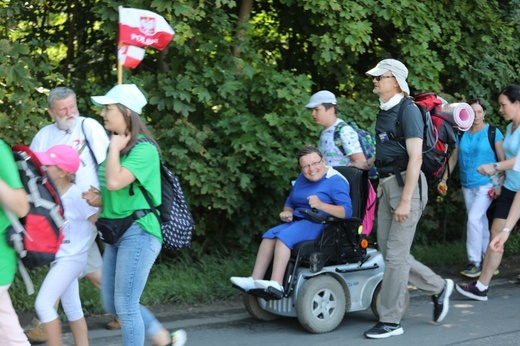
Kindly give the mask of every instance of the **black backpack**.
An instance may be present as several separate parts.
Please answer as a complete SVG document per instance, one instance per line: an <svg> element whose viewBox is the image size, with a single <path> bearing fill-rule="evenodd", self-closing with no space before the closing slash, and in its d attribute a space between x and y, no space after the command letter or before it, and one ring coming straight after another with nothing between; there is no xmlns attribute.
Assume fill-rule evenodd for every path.
<svg viewBox="0 0 520 346"><path fill-rule="evenodd" d="M161 162L161 180L162 202L156 209L149 195L142 185L139 186L151 209L158 219L160 224L163 238L163 247L167 250L179 250L185 247L190 247L194 225L194 220L188 208L185 197L177 177ZM146 138L138 139L135 145L140 143L147 142L155 146L154 142Z"/></svg>
<svg viewBox="0 0 520 346"><path fill-rule="evenodd" d="M438 99L434 93L423 93L417 95L415 100L410 97L406 97L401 105L397 116L395 133L393 135L393 139L399 142L404 148L404 135L402 129L402 118L404 110L409 106L416 106L420 111L424 123L423 136L423 143L422 158L423 162L421 168L428 180L437 180L441 178L448 163L450 146L454 145L456 140L456 135L452 125L442 116L435 114L432 99ZM401 170L406 169L408 161L408 156L399 161L398 165Z"/></svg>

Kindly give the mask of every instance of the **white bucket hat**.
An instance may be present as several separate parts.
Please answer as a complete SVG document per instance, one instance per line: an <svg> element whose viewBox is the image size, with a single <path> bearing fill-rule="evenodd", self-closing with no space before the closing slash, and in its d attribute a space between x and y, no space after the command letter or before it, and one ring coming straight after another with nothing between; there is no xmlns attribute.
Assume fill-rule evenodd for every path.
<svg viewBox="0 0 520 346"><path fill-rule="evenodd" d="M406 81L408 74L408 70L405 65L401 62L397 60L393 59L386 59L379 62L375 67L365 73L372 76L380 76L386 72L390 71L397 81L402 91L409 95L410 93L409 87Z"/></svg>

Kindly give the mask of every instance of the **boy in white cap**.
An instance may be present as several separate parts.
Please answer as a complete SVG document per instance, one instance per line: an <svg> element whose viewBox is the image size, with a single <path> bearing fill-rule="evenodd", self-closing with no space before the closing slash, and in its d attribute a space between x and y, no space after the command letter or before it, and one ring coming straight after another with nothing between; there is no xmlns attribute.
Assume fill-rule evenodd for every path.
<svg viewBox="0 0 520 346"><path fill-rule="evenodd" d="M326 166L347 166L354 162L362 168L367 169L366 164L367 161L362 149L357 132L353 128L337 117L337 101L335 96L331 91L323 90L312 95L309 102L305 107L311 110L312 117L316 124L320 125L324 128L321 133L318 146L326 162ZM339 130L339 139L342 139L336 143L334 134Z"/></svg>
<svg viewBox="0 0 520 346"><path fill-rule="evenodd" d="M408 282L431 295L434 306L433 320L440 323L449 311L449 299L454 287L453 281L449 279L445 280L430 269L414 259L410 252L417 224L426 205L428 197L428 189L426 179L421 170L422 160L423 122L420 110L413 104L403 110L401 129L405 139L404 147L395 137L397 116L404 99L410 92L407 82L408 70L404 64L394 59L385 59L378 63L376 67L368 71L367 75L371 76L374 87L373 92L380 97L380 108L376 122L376 165L381 178L378 188L377 235L379 248L385 259L385 268L380 295L379 322L372 328L364 333L365 337L378 339L403 334L401 323Z"/></svg>

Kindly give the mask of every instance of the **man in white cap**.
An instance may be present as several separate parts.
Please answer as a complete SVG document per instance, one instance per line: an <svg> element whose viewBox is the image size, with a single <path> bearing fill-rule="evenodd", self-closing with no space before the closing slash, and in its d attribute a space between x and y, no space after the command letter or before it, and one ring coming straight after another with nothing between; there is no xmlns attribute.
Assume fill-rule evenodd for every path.
<svg viewBox="0 0 520 346"><path fill-rule="evenodd" d="M380 108L376 122L376 163L380 177L380 182L378 187L377 240L385 261L385 268L380 295L379 322L364 334L368 338L378 339L403 334L403 329L400 323L402 318L408 282L431 295L434 306L433 320L440 323L449 311L449 299L454 287L453 281L449 279L445 280L430 269L414 259L410 251L417 225L427 202L428 190L426 179L421 171L422 159L422 146L424 125L420 111L414 103L404 109L401 124L397 124L397 115L404 100L410 92L407 82L408 70L404 64L394 59L385 59L378 63L376 67L368 71L367 75L372 76L374 87L373 92L380 97ZM396 126L400 126L405 139L405 146L396 140Z"/></svg>
<svg viewBox="0 0 520 346"><path fill-rule="evenodd" d="M323 90L312 95L309 102L305 107L311 110L312 117L316 124L320 125L324 128L320 136L318 146L326 162L326 166L347 166L354 162L364 167L359 168L369 169L365 166L367 161L362 149L357 132L353 128L337 117L337 101L335 96L331 91ZM335 139L335 132L337 136Z"/></svg>

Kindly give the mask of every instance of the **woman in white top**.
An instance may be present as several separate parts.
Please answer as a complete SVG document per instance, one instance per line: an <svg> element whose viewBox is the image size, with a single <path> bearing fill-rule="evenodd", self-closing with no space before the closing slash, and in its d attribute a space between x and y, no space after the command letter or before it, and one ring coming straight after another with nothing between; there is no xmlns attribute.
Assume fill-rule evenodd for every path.
<svg viewBox="0 0 520 346"><path fill-rule="evenodd" d="M82 192L74 183L74 175L80 164L80 159L77 151L68 145L55 145L45 152L39 152L35 153L41 163L47 167L48 173L58 190L64 209L66 222L63 228L64 239L56 255L56 260L51 264L51 268L44 280L35 302L35 308L47 334L49 346L62 345L61 336L61 325L55 304L60 299L71 329L76 345L80 346L89 345L87 325L84 317L79 294L78 278L83 271L87 261L89 247L94 240L91 229L97 217L97 209L88 205L82 197Z"/></svg>

